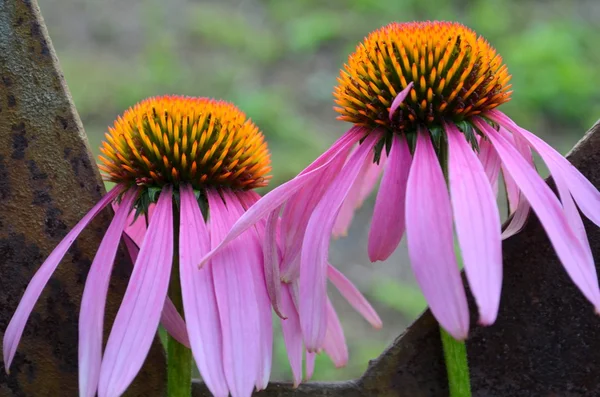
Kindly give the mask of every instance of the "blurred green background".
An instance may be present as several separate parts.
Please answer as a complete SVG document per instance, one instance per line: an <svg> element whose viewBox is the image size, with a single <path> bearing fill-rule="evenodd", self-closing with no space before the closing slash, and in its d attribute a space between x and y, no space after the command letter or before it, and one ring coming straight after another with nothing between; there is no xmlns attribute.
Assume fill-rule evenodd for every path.
<svg viewBox="0 0 600 397"><path fill-rule="evenodd" d="M513 76L513 100L500 108L523 126L541 135L564 154L600 116L600 52L598 48L600 5L597 1L437 0L226 0L204 1L180 0L42 0L40 5L67 81L95 154L107 126L128 107L145 97L162 94L181 94L222 98L234 102L259 125L267 137L271 149L274 170L272 187L294 176L350 126L335 119L331 92L340 68L360 40L371 31L392 21L433 20L454 20L464 23L488 39L503 56ZM366 239L374 200L372 196L358 214L347 238L333 242L330 260L350 277L372 301L384 321L384 330L373 331L336 293L332 293L346 332L351 358L348 367L338 370L324 357L318 358L315 379L344 379L359 376L367 366L368 360L376 357L426 306L414 283L404 245L385 263L370 264L366 255ZM276 346L273 379L290 379L284 346L280 338Z"/></svg>

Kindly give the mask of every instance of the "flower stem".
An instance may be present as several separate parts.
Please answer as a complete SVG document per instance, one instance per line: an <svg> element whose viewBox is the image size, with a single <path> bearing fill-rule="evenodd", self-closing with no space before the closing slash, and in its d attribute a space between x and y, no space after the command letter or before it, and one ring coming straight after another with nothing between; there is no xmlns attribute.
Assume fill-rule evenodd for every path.
<svg viewBox="0 0 600 397"><path fill-rule="evenodd" d="M191 397L191 383L192 355L190 349L182 345L176 340L171 335L167 334L167 383L168 397ZM174 305L180 314L183 314L183 305L181 291L179 269L179 255L178 251L179 237L179 212L176 204L174 202L174 241L173 262L168 294Z"/></svg>
<svg viewBox="0 0 600 397"><path fill-rule="evenodd" d="M455 339L442 328L440 327L441 338L443 347L449 386L449 397L471 397L471 392L470 379L466 348L465 343Z"/></svg>

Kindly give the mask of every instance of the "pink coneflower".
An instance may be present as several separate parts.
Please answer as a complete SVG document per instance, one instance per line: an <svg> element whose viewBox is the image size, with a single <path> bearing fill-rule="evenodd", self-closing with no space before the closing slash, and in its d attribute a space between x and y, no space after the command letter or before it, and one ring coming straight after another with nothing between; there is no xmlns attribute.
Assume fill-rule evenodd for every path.
<svg viewBox="0 0 600 397"><path fill-rule="evenodd" d="M479 322L487 326L497 318L502 280L501 240L521 230L531 206L537 215L567 272L586 297L600 310L600 294L594 262L577 207L596 224L600 226L600 192L562 156L539 138L518 126L495 108L510 99L509 73L501 58L484 39L471 30L457 23L439 22L391 23L371 33L349 58L334 93L341 119L354 124L332 147L291 181L270 192L238 220L218 248L223 247L260 219L282 212L283 277L299 274L299 308L304 341L311 352L325 345L327 324L326 277L330 234L344 234L355 209L375 183L379 169L383 168L383 175L376 201L368 242L368 251L371 261L384 260L394 252L406 230L409 254L413 271L434 316L455 339L465 339L469 329L469 311L453 244L455 230L470 287L479 310ZM496 200L500 174L504 181L512 218L503 232ZM539 153L551 172L559 193L557 197L534 169L531 149Z"/></svg>

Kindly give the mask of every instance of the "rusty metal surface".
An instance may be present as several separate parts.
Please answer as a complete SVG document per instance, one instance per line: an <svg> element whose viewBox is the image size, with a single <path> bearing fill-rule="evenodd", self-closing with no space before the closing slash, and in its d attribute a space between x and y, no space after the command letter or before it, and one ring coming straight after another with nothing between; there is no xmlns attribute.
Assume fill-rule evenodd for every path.
<svg viewBox="0 0 600 397"><path fill-rule="evenodd" d="M105 192L81 125L62 76L36 2L19 0L0 0L0 338L3 333L30 279L39 266L61 239ZM77 396L77 325L81 293L91 261L110 219L108 209L98 217L74 244L43 293L26 327L9 375L0 363L0 396ZM133 386L130 395L145 396L161 395L165 380L164 359L161 347L155 343L146 365ZM126 286L131 264L121 252L116 265L107 306L106 324L111 324Z"/></svg>

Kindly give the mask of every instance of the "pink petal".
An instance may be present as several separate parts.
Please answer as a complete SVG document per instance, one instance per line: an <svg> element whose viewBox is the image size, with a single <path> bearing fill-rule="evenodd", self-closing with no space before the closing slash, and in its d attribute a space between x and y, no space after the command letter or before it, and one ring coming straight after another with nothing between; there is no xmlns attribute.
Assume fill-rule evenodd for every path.
<svg viewBox="0 0 600 397"><path fill-rule="evenodd" d="M356 287L338 270L330 264L328 264L327 271L328 278L341 294L357 312L363 316L367 322L369 322L374 328L379 329L382 327L382 322L378 315L374 309Z"/></svg>
<svg viewBox="0 0 600 397"><path fill-rule="evenodd" d="M134 268L120 308L115 319L106 347L100 374L99 397L121 395L135 378L147 355L157 330L169 283L173 253L173 232L172 191L170 187L164 187L160 195L156 209L151 221Z"/></svg>
<svg viewBox="0 0 600 397"><path fill-rule="evenodd" d="M450 199L442 170L427 131L419 129L413 162L410 170L406 195L406 223L408 250L413 271L433 314L442 326L457 340L466 339L469 328L469 315L466 297L455 256L453 244L452 217ZM435 231L435 238L432 238L432 231Z"/></svg>
<svg viewBox="0 0 600 397"><path fill-rule="evenodd" d="M133 188L126 192L116 213L100 244L89 271L86 281L81 303L79 322L79 347L78 351L79 363L79 384L80 396L95 396L98 385L102 355L102 342L104 311L109 282L115 257L128 216L137 195L137 190Z"/></svg>
<svg viewBox="0 0 600 397"><path fill-rule="evenodd" d="M298 313L293 301L290 290L291 286L288 284L284 284L282 290L281 304L283 309L288 315L286 319L281 319L282 332L287 352L288 358L292 371L294 382L294 387L298 387L302 379L302 366L303 344L302 335Z"/></svg>
<svg viewBox="0 0 600 397"><path fill-rule="evenodd" d="M462 133L454 125L444 124L449 147L449 182L456 232L468 281L479 310L481 324L488 325L494 323L498 312L502 281L501 224L495 196L483 166Z"/></svg>
<svg viewBox="0 0 600 397"><path fill-rule="evenodd" d="M185 322L169 297L167 297L163 308L160 322L168 333L181 344L189 348L190 344ZM137 258L139 251L139 247L129 235L125 232L123 234L123 238L131 259L132 263L136 263ZM145 228L140 240L138 234L138 240L143 243L143 237L145 234Z"/></svg>
<svg viewBox="0 0 600 397"><path fill-rule="evenodd" d="M336 312L328 298L327 301L327 329L324 344L324 350L331 359L337 369L343 367L348 363L348 350L342 326Z"/></svg>
<svg viewBox="0 0 600 397"><path fill-rule="evenodd" d="M521 192L517 193L518 199L518 203L516 207L508 224L502 232L501 236L503 240L508 238L518 233L522 230L526 223L530 210L530 206L528 202L525 197L521 197ZM505 178L506 181L509 178Z"/></svg>
<svg viewBox="0 0 600 397"><path fill-rule="evenodd" d="M400 106L406 97L408 95L414 84L412 80L395 98L392 103L389 112L389 116L390 122L393 118L393 116L398 107Z"/></svg>
<svg viewBox="0 0 600 397"><path fill-rule="evenodd" d="M394 252L402 238L405 228L405 215L404 208L407 182L412 158L406 139L395 134L388 163L384 173L376 201L371 225L369 233L368 248L369 257L372 262L386 259Z"/></svg>
<svg viewBox="0 0 600 397"><path fill-rule="evenodd" d="M44 287L55 270L74 241L84 228L90 223L92 219L116 198L124 189L122 185L117 185L100 200L69 232L51 253L35 274L28 285L22 298L12 318L5 331L3 341L3 355L6 371L8 371L24 329L26 323Z"/></svg>
<svg viewBox="0 0 600 397"><path fill-rule="evenodd" d="M253 263L256 259L253 252L249 251L253 249L253 244L248 233L244 233L234 242L226 246L212 258L213 279L223 338L223 363L226 381L233 397L250 396L259 374L261 341L256 338L260 335L259 314L252 270ZM209 203L210 215L211 244L214 250L217 242L222 241L228 231L237 219L233 210L225 206L218 192L209 189L207 193Z"/></svg>
<svg viewBox="0 0 600 397"><path fill-rule="evenodd" d="M509 214L514 214L517 209L521 199L520 194L518 187L510 175L506 170L504 166L501 167L504 181L506 189L506 193L507 199L509 206Z"/></svg>
<svg viewBox="0 0 600 397"><path fill-rule="evenodd" d="M214 245L210 253L204 256L200 262L200 266L208 260L227 244L239 236L246 230L280 206L300 189L307 184L312 182L319 177L321 170L327 168L330 162L335 161L335 156L327 161L323 160L323 165L312 167L309 166L310 171L306 170L295 178L288 182L279 186L268 193L254 205L249 208L244 214L232 227L219 243L218 245ZM339 140L341 148L346 147L350 147L360 136L354 136L357 134L351 134L347 133L343 138ZM343 150L337 147L336 150Z"/></svg>
<svg viewBox="0 0 600 397"><path fill-rule="evenodd" d="M481 139L479 142L479 159L483 166L494 193L495 198L498 193L498 179L500 170L501 162L495 150L491 144L488 139Z"/></svg>
<svg viewBox="0 0 600 397"><path fill-rule="evenodd" d="M310 351L316 351L321 348L325 337L326 325L326 277L329 243L334 221L343 202L359 172L366 157L371 154L373 147L380 136L373 133L367 137L358 150L354 153L314 210L308 223L302 248L300 272L300 304L299 311L306 349Z"/></svg>
<svg viewBox="0 0 600 397"><path fill-rule="evenodd" d="M598 285L595 267L588 254L571 228L564 214L559 201L550 189L533 168L526 162L518 151L501 135L486 123L477 119L475 123L488 137L496 149L505 166L533 208L553 245L558 256L570 276L583 293L595 306L596 310L600 310L600 291Z"/></svg>
<svg viewBox="0 0 600 397"><path fill-rule="evenodd" d="M192 352L203 379L209 389L214 396L228 397L229 391L223 369L221 329L213 281L213 264L209 263L201 269L197 268L198 260L210 249L209 232L195 197L193 190L190 186L180 186L181 209L180 224L179 259L181 288L185 314Z"/></svg>
<svg viewBox="0 0 600 397"><path fill-rule="evenodd" d="M282 312L281 303L282 298L281 291L281 283L279 259L280 259L280 254L277 242L277 230L279 214L279 209L270 213L267 218L266 224L264 244L264 269L265 279L268 295L273 308L277 315L283 319L287 318L283 310Z"/></svg>
<svg viewBox="0 0 600 397"><path fill-rule="evenodd" d="M258 310L258 324L261 332L253 338L260 344L259 353L259 363L256 381L256 389L259 391L266 388L270 377L272 361L273 337L272 315L270 298L267 290L265 273L264 256L260 242L264 240L264 232L263 221L261 221L256 228L250 229L246 235L242 235L241 239L248 238L244 245L247 255L252 261L251 269L252 273L256 297L256 301ZM236 194L230 191L224 191L223 195L229 210L234 216L234 220L238 219L245 211L242 202L248 200L239 200L238 195L243 196L244 192Z"/></svg>
<svg viewBox="0 0 600 397"><path fill-rule="evenodd" d="M305 375L305 380L308 380L307 381L311 379L314 373L315 361L316 357L316 353L312 353L307 351L306 353L305 370L306 368Z"/></svg>
<svg viewBox="0 0 600 397"><path fill-rule="evenodd" d="M498 122L515 134L517 134L525 140L539 153L551 172L552 176L560 174L573 197L584 215L597 225L600 226L600 192L570 162L554 149L540 138L528 131L519 127L511 120L500 112L494 111L490 117Z"/></svg>

